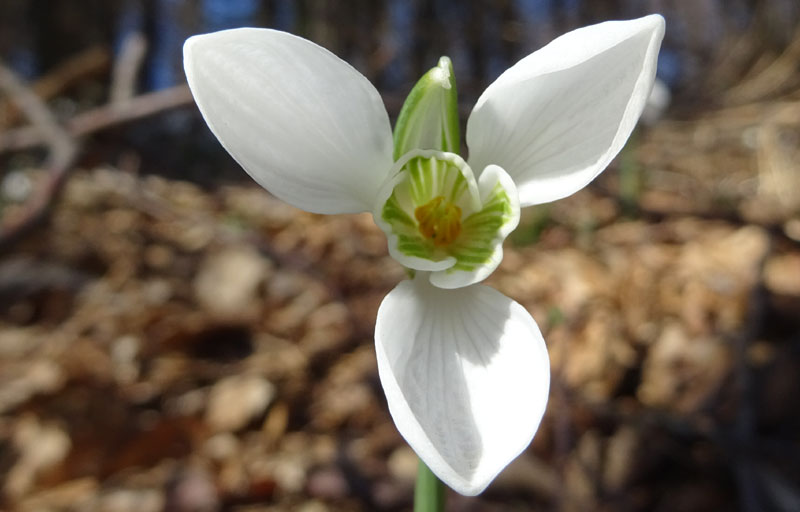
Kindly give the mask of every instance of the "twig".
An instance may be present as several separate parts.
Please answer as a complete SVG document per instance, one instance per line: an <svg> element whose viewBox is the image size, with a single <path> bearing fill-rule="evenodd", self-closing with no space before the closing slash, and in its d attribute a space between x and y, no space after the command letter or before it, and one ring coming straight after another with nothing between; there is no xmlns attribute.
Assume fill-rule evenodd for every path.
<svg viewBox="0 0 800 512"><path fill-rule="evenodd" d="M124 39L118 56L114 63L110 91L110 102L114 105L121 105L135 96L136 90L136 82L147 48L147 40L140 32L133 32Z"/></svg>
<svg viewBox="0 0 800 512"><path fill-rule="evenodd" d="M179 85L163 90L146 94L133 98L119 106L110 105L90 110L73 118L66 123L66 127L74 137L81 137L109 127L118 125L153 115L171 109L188 105L193 103L193 99L187 85Z"/></svg>
<svg viewBox="0 0 800 512"><path fill-rule="evenodd" d="M48 100L54 97L78 81L88 76L99 74L106 71L111 60L109 52L105 47L95 46L67 59L43 77L29 85L34 93L44 100ZM16 107L11 98L0 98L0 128L10 127L17 121L22 113L17 105Z"/></svg>
<svg viewBox="0 0 800 512"><path fill-rule="evenodd" d="M45 166L49 171L49 176L44 186L37 189L18 217L10 222L3 222L0 226L0 253L4 250L44 218L53 199L58 192L77 154L77 145L67 132L59 125L53 115L41 99L12 71L0 62L0 87L29 120L44 144L48 147L49 151Z"/></svg>
<svg viewBox="0 0 800 512"><path fill-rule="evenodd" d="M78 138L114 126L149 116L167 110L188 105L194 102L187 85L178 85L165 90L144 94L131 99L119 105L106 105L89 110L73 117L65 123L67 133L74 138ZM33 148L46 143L39 130L34 127L26 127L0 134L0 153Z"/></svg>

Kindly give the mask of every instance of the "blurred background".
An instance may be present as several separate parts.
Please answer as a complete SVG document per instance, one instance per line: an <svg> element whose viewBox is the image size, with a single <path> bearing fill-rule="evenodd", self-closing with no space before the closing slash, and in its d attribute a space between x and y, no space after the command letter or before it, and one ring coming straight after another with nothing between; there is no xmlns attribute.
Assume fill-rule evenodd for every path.
<svg viewBox="0 0 800 512"><path fill-rule="evenodd" d="M655 91L647 114L622 154L594 184L568 199L528 209L507 244L505 261L488 282L527 307L540 324L550 351L554 378L546 417L532 445L478 498L449 497L452 511L793 511L800 510L800 94L800 4L795 0L409 0L119 0L3 0L0 4L0 509L40 511L409 511L417 460L391 423L377 376L372 336L378 304L405 272L387 256L385 239L368 215L322 217L297 211L254 185L210 135L187 92L181 62L181 43L192 34L240 26L274 27L308 37L351 63L376 84L393 119L415 80L444 54L454 59L463 122L481 91L508 66L565 31L587 24L659 12L668 20Z"/></svg>

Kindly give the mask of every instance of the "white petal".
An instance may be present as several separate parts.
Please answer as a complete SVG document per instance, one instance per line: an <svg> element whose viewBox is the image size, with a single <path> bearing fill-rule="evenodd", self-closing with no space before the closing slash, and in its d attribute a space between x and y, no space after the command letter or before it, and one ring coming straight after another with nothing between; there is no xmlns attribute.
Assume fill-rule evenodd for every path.
<svg viewBox="0 0 800 512"><path fill-rule="evenodd" d="M567 196L582 188L602 172L621 149L634 128L648 98L655 76L657 57L664 31L664 19L657 14L635 20L607 22L579 29L564 35L519 62L500 76L480 97L468 121L466 138L470 151L469 165L478 170L491 163L504 168L516 182L522 207L547 202Z"/></svg>
<svg viewBox="0 0 800 512"><path fill-rule="evenodd" d="M348 64L320 46L291 34L267 29L242 28L191 37L184 45L184 65L189 85L202 114L212 131L237 162L259 183L278 197L295 206L316 213L346 213L370 210L376 193L392 166L392 137L389 119L379 94L366 78Z"/></svg>
<svg viewBox="0 0 800 512"><path fill-rule="evenodd" d="M522 306L488 286L476 285L456 290L446 290L432 286L424 275L410 281L401 282L384 300L379 309L376 327L376 349L379 373L391 413L399 431L419 456L442 481L462 495L479 494L505 466L527 447L539 425L545 409L549 386L549 361L544 341L535 322Z"/></svg>

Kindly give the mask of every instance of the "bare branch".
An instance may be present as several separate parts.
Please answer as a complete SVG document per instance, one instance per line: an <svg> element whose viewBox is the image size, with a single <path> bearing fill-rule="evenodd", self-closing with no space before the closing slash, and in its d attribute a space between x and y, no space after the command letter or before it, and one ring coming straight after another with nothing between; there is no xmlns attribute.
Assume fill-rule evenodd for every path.
<svg viewBox="0 0 800 512"><path fill-rule="evenodd" d="M54 116L41 99L12 71L0 62L0 88L30 121L43 143L50 149L45 165L49 172L49 177L44 186L36 190L20 213L10 220L3 218L0 227L0 253L44 218L53 198L58 192L77 154L77 146L73 139L57 122Z"/></svg>
<svg viewBox="0 0 800 512"><path fill-rule="evenodd" d="M115 105L120 105L134 97L136 93L136 82L147 48L147 39L139 32L133 32L124 39L118 56L114 63L110 91L110 102Z"/></svg>
<svg viewBox="0 0 800 512"><path fill-rule="evenodd" d="M42 77L31 83L30 87L36 95L46 101L56 96L78 81L88 76L97 75L104 72L108 69L111 58L109 50L101 46L95 46L81 52L74 56L69 58ZM15 124L24 113L16 106L11 98L0 98L0 128L6 128Z"/></svg>
<svg viewBox="0 0 800 512"><path fill-rule="evenodd" d="M118 105L106 105L89 110L75 116L65 123L66 129L69 135L74 138L78 138L111 127L146 117L168 110L188 105L194 102L187 85L179 85L164 90L145 94L135 97ZM25 127L0 134L0 153L36 147L46 143L40 131L32 127Z"/></svg>

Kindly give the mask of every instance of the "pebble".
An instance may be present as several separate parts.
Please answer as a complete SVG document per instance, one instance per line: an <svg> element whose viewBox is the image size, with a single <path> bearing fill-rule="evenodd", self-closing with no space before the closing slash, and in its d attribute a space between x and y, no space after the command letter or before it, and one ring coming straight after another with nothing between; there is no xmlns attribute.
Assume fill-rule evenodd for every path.
<svg viewBox="0 0 800 512"><path fill-rule="evenodd" d="M268 381L262 377L254 375L237 375L222 379L213 386L210 393L205 418L206 423L215 431L235 431L244 427L264 412L275 397L275 387Z"/></svg>

